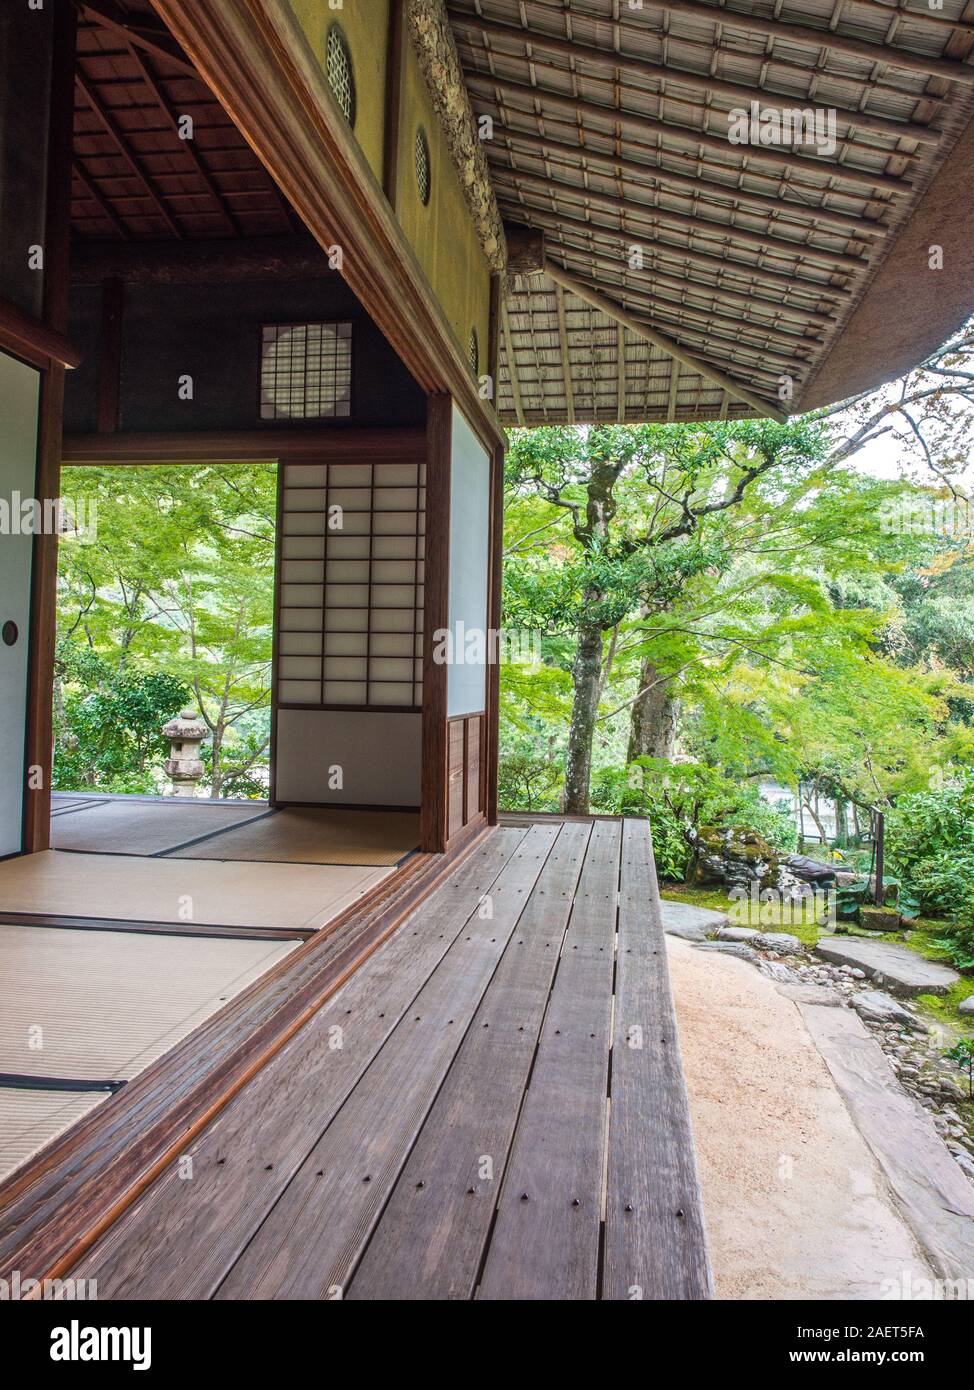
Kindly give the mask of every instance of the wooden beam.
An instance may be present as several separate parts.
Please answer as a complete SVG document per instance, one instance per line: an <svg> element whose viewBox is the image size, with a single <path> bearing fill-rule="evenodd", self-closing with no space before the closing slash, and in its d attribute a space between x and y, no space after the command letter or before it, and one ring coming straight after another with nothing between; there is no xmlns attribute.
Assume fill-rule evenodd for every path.
<svg viewBox="0 0 974 1390"><path fill-rule="evenodd" d="M872 64L885 64L891 67L939 77L952 82L974 82L974 68L956 61L912 53L908 50L835 33L830 29L796 24L748 13L724 10L698 0L651 0L652 6L675 15L683 15L705 20L722 28L762 34L770 38L827 49L862 59ZM895 12L890 10L890 19L895 18Z"/></svg>
<svg viewBox="0 0 974 1390"><path fill-rule="evenodd" d="M506 187L523 185L543 196L583 209L586 204L603 208L629 219L636 217L694 232L702 236L725 239L767 254L813 262L834 271L840 269L858 272L868 270L868 261L861 257L814 247L804 242L751 231L729 222L684 214L630 197L622 197L520 170L494 167L495 186Z"/></svg>
<svg viewBox="0 0 974 1390"><path fill-rule="evenodd" d="M905 20L911 23L925 24L944 30L974 36L974 23L960 18L954 19L943 16L929 8L922 10L908 8L897 0L891 4L886 0L855 0L855 5L882 13L891 22L895 19Z"/></svg>
<svg viewBox="0 0 974 1390"><path fill-rule="evenodd" d="M491 459L491 487L490 566L488 600L488 628L491 633L500 633L502 620L503 541L504 517L504 447L496 446ZM484 776L485 780L485 811L488 825L498 824L498 774L499 752L499 696L501 673L499 650L491 643L495 658L488 665L488 681L485 720Z"/></svg>
<svg viewBox="0 0 974 1390"><path fill-rule="evenodd" d="M70 369L77 367L82 360L81 354L65 335L6 300L0 300L0 347L27 360L30 364L43 370L53 364Z"/></svg>
<svg viewBox="0 0 974 1390"><path fill-rule="evenodd" d="M631 315L623 308L553 262L547 261L544 274L582 300L670 355L701 376L726 390L735 398L751 406L761 415L786 423L787 417L782 411L712 365L688 352L676 341L660 331L647 320Z"/></svg>
<svg viewBox="0 0 974 1390"><path fill-rule="evenodd" d="M515 413L519 426L524 426L524 414L519 381L516 358L511 330L506 297L502 297L502 318L504 339L506 348L506 357L515 406Z"/></svg>
<svg viewBox="0 0 974 1390"><path fill-rule="evenodd" d="M124 283L118 279L108 279L103 283L98 392L98 429L101 434L114 434L119 428Z"/></svg>
<svg viewBox="0 0 974 1390"><path fill-rule="evenodd" d="M766 195L715 180L701 179L606 151L555 139L546 132L542 135L517 129L506 125L499 137L536 154L537 158L566 165L577 170L593 164L611 170L613 176L627 175L644 185L654 186L664 191L670 189L680 190L694 199L700 198L733 204L747 213L753 209L755 215L804 223L819 223L845 233L851 238L886 238L891 230L883 223L809 203L791 201L778 196ZM599 132L585 132L585 138L612 138Z"/></svg>
<svg viewBox="0 0 974 1390"><path fill-rule="evenodd" d="M630 73L638 80L634 87L622 90L646 90L642 84L646 79L661 85L666 84L665 102L689 105L698 110L702 103L674 95L674 86L727 97L739 103L757 102L765 109L802 107L814 99L731 81L703 72L694 72L529 28L489 20L451 5L449 11L453 24L522 47L529 44L532 56L523 58L533 66L549 66L536 56L540 49L613 73ZM843 125L894 139L904 138L935 146L942 140L941 132L913 121L900 121L856 109L830 106Z"/></svg>
<svg viewBox="0 0 974 1390"><path fill-rule="evenodd" d="M824 180L835 179L871 189L881 189L903 196L911 192L912 184L904 179L798 153L787 149L749 144L733 145L726 137L605 104L570 96L539 86L500 78L488 73L468 73L468 82L536 103L619 124L655 137L662 135L680 143L717 152L726 159L729 155L755 162L766 162L781 168L793 168L814 173ZM535 114L530 110L518 114Z"/></svg>
<svg viewBox="0 0 974 1390"><path fill-rule="evenodd" d="M670 377L667 410L667 422L675 421L678 395L680 364L676 358L671 358ZM726 401L727 397L726 390L722 395Z"/></svg>
<svg viewBox="0 0 974 1390"><path fill-rule="evenodd" d="M75 81L105 131L109 135L133 176L139 181L159 215L177 238L182 238L184 233L170 213L159 190L151 176L143 170L133 149L113 118L104 107L98 95L79 67L75 73Z"/></svg>
<svg viewBox="0 0 974 1390"><path fill-rule="evenodd" d="M237 236L241 235L241 225L197 152L194 138L186 139L181 133L179 120L159 82L152 71L147 60L139 53L132 41L127 44L129 53L139 70L142 79L180 143L181 149L191 161L197 174L229 225L231 232Z"/></svg>
<svg viewBox="0 0 974 1390"><path fill-rule="evenodd" d="M427 451L426 431L421 428L389 429L284 429L237 431L120 432L112 435L66 434L63 441L63 460L72 465L135 465L151 463L195 464L217 462L277 462L281 460L331 462L425 462Z"/></svg>
<svg viewBox="0 0 974 1390"><path fill-rule="evenodd" d="M448 629L451 526L453 400L448 394L428 396L427 400L426 519L427 544L424 575L423 689L422 733L421 850L436 853L445 851L449 838L448 791L449 751L448 728L448 665L435 659L436 634Z"/></svg>
<svg viewBox="0 0 974 1390"><path fill-rule="evenodd" d="M153 21L147 16L135 17L126 13L112 0L100 0L90 3L86 2L79 5L85 17L115 33L127 43L132 43L149 53L176 65L186 74L198 79L198 73L164 25Z"/></svg>
<svg viewBox="0 0 974 1390"><path fill-rule="evenodd" d="M327 256L312 236L304 235L241 238L217 238L176 244L171 241L142 241L123 244L106 242L78 243L71 248L71 282L92 285L113 277L132 283L188 284L197 282L230 283L250 280L335 279L338 272L329 266Z"/></svg>
<svg viewBox="0 0 974 1390"><path fill-rule="evenodd" d="M574 424L575 416L574 393L570 353L570 341L568 335L564 301L564 290L561 284L555 284L555 290L563 377L565 382L567 419L569 424Z"/></svg>

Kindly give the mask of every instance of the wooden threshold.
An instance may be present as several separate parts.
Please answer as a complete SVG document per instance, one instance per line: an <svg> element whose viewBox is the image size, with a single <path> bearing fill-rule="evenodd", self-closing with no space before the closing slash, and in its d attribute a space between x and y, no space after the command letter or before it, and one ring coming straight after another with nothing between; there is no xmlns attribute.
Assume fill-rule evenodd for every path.
<svg viewBox="0 0 974 1390"><path fill-rule="evenodd" d="M285 941L291 940L306 941L326 928L296 928L248 927L213 924L180 923L5 911L0 911L0 925L27 926L32 927L174 936L247 940Z"/></svg>
<svg viewBox="0 0 974 1390"><path fill-rule="evenodd" d="M0 1185L0 1278L9 1278L13 1270L28 1271L37 1279L61 1277L247 1083L251 1080L439 884L477 847L489 831L454 854L416 855L277 964L101 1106L55 1140Z"/></svg>

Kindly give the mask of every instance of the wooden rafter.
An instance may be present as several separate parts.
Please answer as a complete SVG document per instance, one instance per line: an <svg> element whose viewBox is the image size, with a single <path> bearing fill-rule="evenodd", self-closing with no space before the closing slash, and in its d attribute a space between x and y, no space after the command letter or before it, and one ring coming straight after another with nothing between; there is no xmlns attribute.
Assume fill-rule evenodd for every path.
<svg viewBox="0 0 974 1390"><path fill-rule="evenodd" d="M705 72L696 72L655 62L633 55L616 52L552 34L489 20L451 6L450 13L455 23L485 36L518 45L530 44L532 66L552 66L539 57L539 50L556 54L614 74L627 72L637 79L631 89L642 94L652 92L643 84L647 80L666 87L665 98L668 103L699 105L699 101L674 95L673 86L727 97L737 102L758 101L763 108L794 107L799 100L795 95L727 80ZM868 131L895 139L904 138L935 145L941 140L940 132L914 121L894 119L862 110L838 106L833 108L842 124L860 131Z"/></svg>
<svg viewBox="0 0 974 1390"><path fill-rule="evenodd" d="M706 20L714 24L800 44L829 49L835 52L900 69L940 77L953 82L974 83L974 68L953 60L922 55L885 43L877 43L838 33L831 29L791 23L774 18L728 10L697 0L650 0L652 7L677 15L684 15ZM900 17L923 18L928 16L903 12ZM896 11L889 9L890 19L896 18Z"/></svg>
<svg viewBox="0 0 974 1390"><path fill-rule="evenodd" d="M743 189L734 185L683 174L610 152L594 149L589 144L579 145L508 126L501 132L507 143L522 147L537 158L573 167L597 165L610 170L616 178L626 175L664 191L674 189L719 203L724 202L749 213L800 224L810 222L845 232L852 238L881 238L888 235L889 228L883 223L828 208ZM586 133L587 140L601 132Z"/></svg>
<svg viewBox="0 0 974 1390"><path fill-rule="evenodd" d="M478 71L468 73L468 82L478 87L485 86L502 93L595 119L610 121L654 137L664 136L682 144L712 150L725 158L763 162L787 169L805 170L824 179L835 178L857 186L904 195L912 191L910 182L902 178L800 153L781 147L731 144L725 137L698 128L663 120L645 113L619 109L602 103L566 95L538 85L514 81Z"/></svg>
<svg viewBox="0 0 974 1390"><path fill-rule="evenodd" d="M508 309L506 299L502 299L501 309L504 339L507 349L507 364L515 406L515 411L518 424L523 426L525 421L516 356L514 349Z"/></svg>
<svg viewBox="0 0 974 1390"><path fill-rule="evenodd" d="M712 382L747 404L760 414L783 422L788 418L781 410L710 363L702 360L660 331L648 320L634 316L592 287L548 260L544 272L549 278L611 319L622 324L636 335L645 339L707 380Z"/></svg>
<svg viewBox="0 0 974 1390"><path fill-rule="evenodd" d="M526 187L571 207L595 206L624 215L627 220L660 223L719 239L724 238L762 253L820 264L835 272L841 269L860 271L865 264L860 256L813 246L805 242L739 227L734 224L700 216L694 217L629 196L624 197L521 170L498 167L495 171L495 183L499 188Z"/></svg>
<svg viewBox="0 0 974 1390"><path fill-rule="evenodd" d="M96 90L79 68L74 75L77 85L105 131L112 140L131 173L139 182L161 218L176 237L183 238L184 232L171 214L159 189L150 175L145 171L128 141L102 103Z"/></svg>
<svg viewBox="0 0 974 1390"><path fill-rule="evenodd" d="M573 424L575 420L574 390L573 386L571 356L564 301L564 290L562 284L556 283L555 288L559 336L563 376L565 387L567 420L569 424Z"/></svg>
<svg viewBox="0 0 974 1390"><path fill-rule="evenodd" d="M207 191L220 210L234 235L241 236L241 227L239 222L194 146L194 140L182 137L179 120L159 82L146 59L140 53L132 41L127 44L129 54L164 118L180 141L181 150L186 154Z"/></svg>
<svg viewBox="0 0 974 1390"><path fill-rule="evenodd" d="M86 1L79 6L85 17L120 36L127 44L131 44L178 67L189 76L198 77L198 73L164 25L146 16L134 17L123 10L111 0L98 0L95 4Z"/></svg>

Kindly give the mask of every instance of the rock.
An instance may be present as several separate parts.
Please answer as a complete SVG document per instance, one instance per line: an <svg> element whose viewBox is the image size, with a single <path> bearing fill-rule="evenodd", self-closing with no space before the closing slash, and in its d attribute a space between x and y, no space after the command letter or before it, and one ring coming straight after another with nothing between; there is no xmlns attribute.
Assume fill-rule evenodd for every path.
<svg viewBox="0 0 974 1390"><path fill-rule="evenodd" d="M761 959L755 950L743 943L719 941L708 941L695 946L695 950L715 952L731 955L747 961L756 965Z"/></svg>
<svg viewBox="0 0 974 1390"><path fill-rule="evenodd" d="M751 943L761 936L760 930L753 928L727 925L720 928L717 932L717 940Z"/></svg>
<svg viewBox="0 0 974 1390"><path fill-rule="evenodd" d="M759 972L777 982L787 984L796 983L797 979L793 971L786 966L777 962L762 960L758 966Z"/></svg>
<svg viewBox="0 0 974 1390"><path fill-rule="evenodd" d="M962 1001L958 1006L958 1011L961 1015L970 1016L974 1016L974 993Z"/></svg>
<svg viewBox="0 0 974 1390"><path fill-rule="evenodd" d="M784 954L794 955L804 953L805 947L801 940L796 936L782 932L758 933L752 944L761 949L771 950Z"/></svg>
<svg viewBox="0 0 974 1390"><path fill-rule="evenodd" d="M816 861L808 857L795 854L784 856L782 861L799 880L821 887L831 886L836 882L837 876L834 866Z"/></svg>
<svg viewBox="0 0 974 1390"><path fill-rule="evenodd" d="M954 1154L954 1160L966 1175L974 1182L974 1160L967 1154L962 1152Z"/></svg>
<svg viewBox="0 0 974 1390"><path fill-rule="evenodd" d="M889 995L877 990L864 990L856 994L852 1000L852 1006L863 1018L869 1021L883 1024L894 1022L913 1029L924 1029L923 1025L899 1003Z"/></svg>
<svg viewBox="0 0 974 1390"><path fill-rule="evenodd" d="M663 930L668 934L694 943L705 941L725 924L728 920L725 914L680 902L664 899L660 902Z"/></svg>
<svg viewBox="0 0 974 1390"><path fill-rule="evenodd" d="M817 955L837 965L847 965L862 969L868 977L883 985L892 994L908 996L926 993L943 994L960 979L958 972L944 965L927 960L906 947L899 944L849 936L841 937L820 938L814 949Z"/></svg>

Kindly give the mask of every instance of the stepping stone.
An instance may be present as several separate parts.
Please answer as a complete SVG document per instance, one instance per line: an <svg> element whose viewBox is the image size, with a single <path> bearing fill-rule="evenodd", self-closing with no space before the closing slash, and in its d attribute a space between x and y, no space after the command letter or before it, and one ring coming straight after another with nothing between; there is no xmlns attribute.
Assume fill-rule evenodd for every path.
<svg viewBox="0 0 974 1390"><path fill-rule="evenodd" d="M960 979L958 972L942 964L927 960L903 945L853 937L827 937L819 940L814 949L820 957L835 964L857 967L892 994L907 996L922 994L943 994Z"/></svg>
<svg viewBox="0 0 974 1390"><path fill-rule="evenodd" d="M735 956L753 964L758 964L762 959L753 948L743 943L720 941L707 941L696 945L695 949L699 951L714 952Z"/></svg>
<svg viewBox="0 0 974 1390"><path fill-rule="evenodd" d="M771 950L786 954L803 954L806 949L801 939L791 934L783 932L762 932L750 943L763 950Z"/></svg>
<svg viewBox="0 0 974 1390"><path fill-rule="evenodd" d="M895 1023L915 1031L926 1032L926 1025L889 995L877 990L864 990L852 996L851 1005L865 1020L882 1023Z"/></svg>
<svg viewBox="0 0 974 1390"><path fill-rule="evenodd" d="M718 912L671 900L661 899L662 921L664 932L691 942L704 942L728 921L726 915Z"/></svg>
<svg viewBox="0 0 974 1390"><path fill-rule="evenodd" d="M958 1012L962 1015L974 1016L974 995L970 995L958 1005Z"/></svg>
<svg viewBox="0 0 974 1390"><path fill-rule="evenodd" d="M755 928L725 925L720 928L717 933L718 939L724 941L750 943L755 941L760 935L759 929Z"/></svg>

